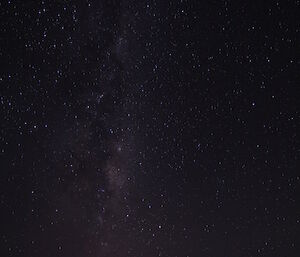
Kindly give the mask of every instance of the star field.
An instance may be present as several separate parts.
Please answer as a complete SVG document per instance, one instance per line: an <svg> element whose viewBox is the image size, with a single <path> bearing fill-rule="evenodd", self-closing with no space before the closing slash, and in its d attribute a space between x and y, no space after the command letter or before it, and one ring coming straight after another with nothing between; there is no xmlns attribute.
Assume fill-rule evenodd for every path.
<svg viewBox="0 0 300 257"><path fill-rule="evenodd" d="M295 257L299 255L300 210L299 205L299 81L299 1L178 1L89 0L85 1L4 1L0 3L0 168L1 172L0 187L0 256L27 257L141 257L284 256Z"/></svg>

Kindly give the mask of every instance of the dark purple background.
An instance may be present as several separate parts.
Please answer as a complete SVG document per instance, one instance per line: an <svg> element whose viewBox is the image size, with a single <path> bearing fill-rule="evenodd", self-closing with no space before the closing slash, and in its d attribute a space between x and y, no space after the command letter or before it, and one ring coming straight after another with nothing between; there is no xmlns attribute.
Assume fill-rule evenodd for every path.
<svg viewBox="0 0 300 257"><path fill-rule="evenodd" d="M299 256L299 182L299 138L297 132L299 121L299 5L299 1L137 1L0 1L0 104L1 108L0 145L0 197L1 202L0 237L0 256L53 257L155 257L202 257Z"/></svg>

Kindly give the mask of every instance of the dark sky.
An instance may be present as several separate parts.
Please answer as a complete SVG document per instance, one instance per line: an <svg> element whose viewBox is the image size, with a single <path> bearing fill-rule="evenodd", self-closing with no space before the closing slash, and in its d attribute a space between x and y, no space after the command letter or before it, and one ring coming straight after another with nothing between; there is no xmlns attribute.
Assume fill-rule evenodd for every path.
<svg viewBox="0 0 300 257"><path fill-rule="evenodd" d="M93 1L6 1L0 3L0 203L1 208L0 231L0 257L11 257L223 257L278 256L299 257L300 218L299 165L299 105L300 1L208 1L192 0L170 1L97 0Z"/></svg>

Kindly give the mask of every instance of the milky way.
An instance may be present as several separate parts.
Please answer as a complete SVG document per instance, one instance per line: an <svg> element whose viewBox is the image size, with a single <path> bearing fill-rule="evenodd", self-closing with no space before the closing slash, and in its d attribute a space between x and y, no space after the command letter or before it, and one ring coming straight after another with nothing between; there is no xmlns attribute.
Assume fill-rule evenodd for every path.
<svg viewBox="0 0 300 257"><path fill-rule="evenodd" d="M1 208L0 241L0 257L195 257L298 256L299 208L298 136L299 112L299 62L295 54L299 52L299 1L214 1L182 0L178 1L89 0L81 1L0 1L0 204Z"/></svg>

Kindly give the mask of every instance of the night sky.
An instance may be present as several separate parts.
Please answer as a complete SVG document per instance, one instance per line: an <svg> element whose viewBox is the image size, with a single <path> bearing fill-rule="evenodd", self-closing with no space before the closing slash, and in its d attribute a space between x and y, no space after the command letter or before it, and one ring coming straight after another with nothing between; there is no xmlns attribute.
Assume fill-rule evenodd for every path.
<svg viewBox="0 0 300 257"><path fill-rule="evenodd" d="M298 257L300 252L300 217L299 130L300 36L300 1L203 1L197 0L165 1L126 0L64 1L6 1L0 3L0 257L238 257L267 256Z"/></svg>

